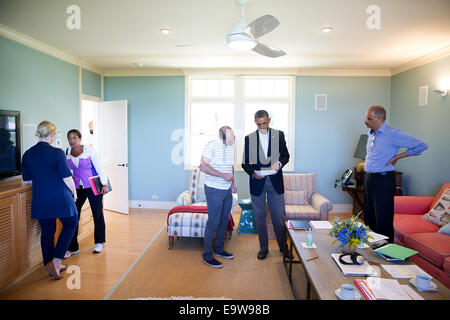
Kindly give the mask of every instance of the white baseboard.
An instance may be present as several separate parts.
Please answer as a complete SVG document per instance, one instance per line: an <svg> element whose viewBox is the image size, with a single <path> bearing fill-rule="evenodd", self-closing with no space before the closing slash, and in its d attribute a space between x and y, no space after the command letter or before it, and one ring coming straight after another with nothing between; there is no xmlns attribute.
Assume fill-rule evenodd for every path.
<svg viewBox="0 0 450 320"><path fill-rule="evenodd" d="M129 203L130 208L153 209L171 209L176 206L177 206L177 202L165 201L148 201L134 200L130 200ZM353 208L353 204L333 204L333 208L330 213L351 213Z"/></svg>
<svg viewBox="0 0 450 320"><path fill-rule="evenodd" d="M148 201L134 200L130 200L129 203L130 208L152 209L171 209L176 206L177 206L177 202L163 201Z"/></svg>
<svg viewBox="0 0 450 320"><path fill-rule="evenodd" d="M333 204L333 209L329 212L334 213L351 213L353 210L353 205L351 204Z"/></svg>

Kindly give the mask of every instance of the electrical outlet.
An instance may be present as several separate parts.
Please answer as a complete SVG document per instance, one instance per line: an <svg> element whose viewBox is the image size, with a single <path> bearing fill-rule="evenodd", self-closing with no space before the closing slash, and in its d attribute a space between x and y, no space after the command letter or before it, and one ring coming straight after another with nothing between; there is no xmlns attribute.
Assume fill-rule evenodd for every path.
<svg viewBox="0 0 450 320"><path fill-rule="evenodd" d="M152 195L152 199L159 199L159 195Z"/></svg>

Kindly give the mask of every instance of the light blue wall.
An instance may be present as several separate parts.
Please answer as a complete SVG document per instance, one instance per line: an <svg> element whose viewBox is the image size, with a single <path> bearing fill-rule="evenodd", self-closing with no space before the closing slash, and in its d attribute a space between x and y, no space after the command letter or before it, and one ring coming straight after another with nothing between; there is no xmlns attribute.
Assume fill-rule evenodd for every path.
<svg viewBox="0 0 450 320"><path fill-rule="evenodd" d="M360 134L367 131L363 123L365 113L370 105L381 104L390 109L390 77L297 77L296 98L296 129L295 172L315 172L317 176L317 189L335 203L351 203L350 197L340 190L333 188L334 179L338 178L346 168L351 168L360 161L352 157ZM129 158L130 200L152 201L152 194L158 194L161 201L174 201L177 195L188 187L188 172L184 171L183 164L175 165L170 159L172 148L180 141L171 141L170 136L175 129L184 128L184 77L104 77L105 100L129 100ZM240 198L249 197L248 175L243 172L236 172L236 182ZM328 111L314 111L314 93L328 93Z"/></svg>
<svg viewBox="0 0 450 320"><path fill-rule="evenodd" d="M392 76L392 95L391 124L423 140L429 145L429 149L420 156L398 160L396 169L403 172L403 184L407 195L435 196L443 184L450 181L450 96L443 97L432 91L442 78L450 76L450 56L441 59L408 71ZM429 85L428 98L428 106L418 106L418 88L425 85Z"/></svg>
<svg viewBox="0 0 450 320"><path fill-rule="evenodd" d="M314 172L316 176L316 188L318 192L326 196L331 202L340 204L352 202L351 198L339 188L334 189L334 181L339 178L346 169L351 169L361 161L353 157L360 135L367 132L364 120L368 107L377 104L383 105L389 113L390 105L390 77L327 77L299 76L296 80L296 120L295 172L302 173ZM327 93L328 111L314 111L315 93Z"/></svg>
<svg viewBox="0 0 450 320"><path fill-rule="evenodd" d="M67 131L79 125L79 71L78 67L55 58L0 36L0 109L17 110L21 112L21 123L36 124L43 120L52 121L62 132L63 147L67 146L67 141L64 137Z"/></svg>
<svg viewBox="0 0 450 320"><path fill-rule="evenodd" d="M101 75L95 73L88 70L82 69L82 93L85 94L97 97L101 97Z"/></svg>
<svg viewBox="0 0 450 320"><path fill-rule="evenodd" d="M128 100L128 134L129 168L129 196L130 200L152 201L152 195L159 195L159 201L175 201L178 194L187 189L188 181L188 172L184 170L184 164L177 165L172 162L171 157L172 148L181 141L171 141L172 132L177 129L184 129L184 118L185 82L183 76L175 76L171 77L104 77L104 101L117 100Z"/></svg>

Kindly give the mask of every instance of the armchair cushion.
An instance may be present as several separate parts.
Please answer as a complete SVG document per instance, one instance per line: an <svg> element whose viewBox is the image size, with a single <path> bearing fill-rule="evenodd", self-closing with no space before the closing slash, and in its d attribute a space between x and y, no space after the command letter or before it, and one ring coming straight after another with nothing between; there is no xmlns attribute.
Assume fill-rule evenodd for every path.
<svg viewBox="0 0 450 320"><path fill-rule="evenodd" d="M285 206L286 214L289 220L321 220L321 212L312 206L310 205L287 205Z"/></svg>
<svg viewBox="0 0 450 320"><path fill-rule="evenodd" d="M306 190L307 196L307 203L310 203L311 195L316 192L315 181L315 173L308 173L306 174L283 174L283 179L285 192L288 191L297 191Z"/></svg>
<svg viewBox="0 0 450 320"><path fill-rule="evenodd" d="M297 205L308 204L307 192L306 188L305 190L295 191L287 190L286 189L284 194L285 202L286 205Z"/></svg>
<svg viewBox="0 0 450 320"><path fill-rule="evenodd" d="M332 204L328 199L316 192L315 177L315 173L309 173L305 174L284 174L283 179L285 191L286 215L289 220L328 220L329 211L333 208Z"/></svg>

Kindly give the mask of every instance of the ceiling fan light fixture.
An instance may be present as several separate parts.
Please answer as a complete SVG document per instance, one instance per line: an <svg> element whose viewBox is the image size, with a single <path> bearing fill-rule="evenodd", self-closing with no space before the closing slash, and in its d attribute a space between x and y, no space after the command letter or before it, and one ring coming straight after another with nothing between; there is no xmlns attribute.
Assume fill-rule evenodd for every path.
<svg viewBox="0 0 450 320"><path fill-rule="evenodd" d="M323 33L328 33L332 31L334 29L331 27L327 26L320 29Z"/></svg>
<svg viewBox="0 0 450 320"><path fill-rule="evenodd" d="M245 34L241 33L237 34L232 34L228 35L227 39L227 43L230 48L237 50L245 51L253 49L257 44L255 40L249 36Z"/></svg>
<svg viewBox="0 0 450 320"><path fill-rule="evenodd" d="M161 28L160 31L162 33L165 35L170 34L171 32L171 30L167 28Z"/></svg>

